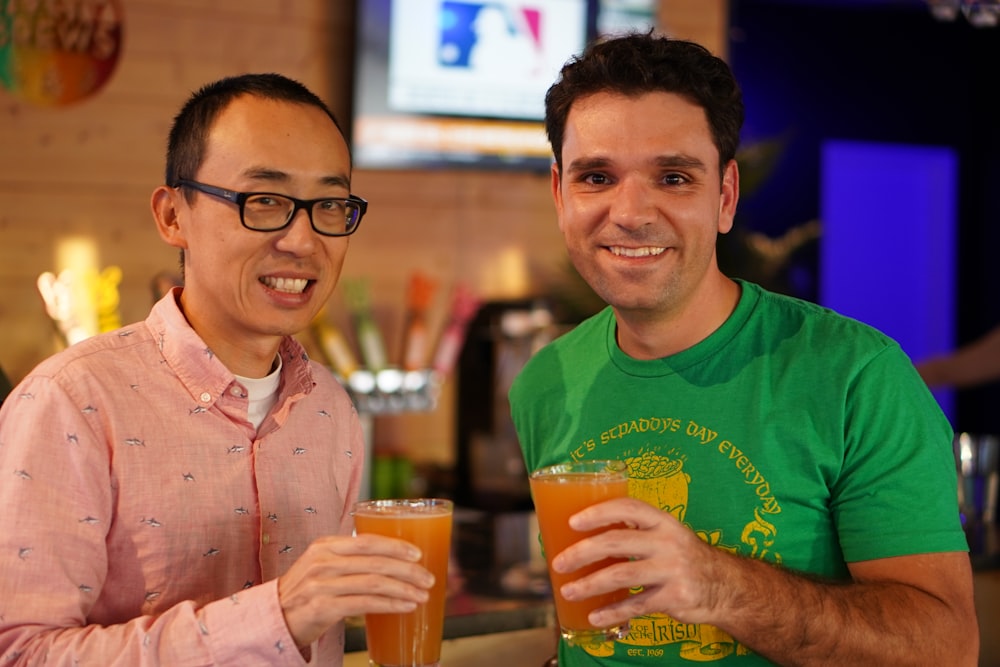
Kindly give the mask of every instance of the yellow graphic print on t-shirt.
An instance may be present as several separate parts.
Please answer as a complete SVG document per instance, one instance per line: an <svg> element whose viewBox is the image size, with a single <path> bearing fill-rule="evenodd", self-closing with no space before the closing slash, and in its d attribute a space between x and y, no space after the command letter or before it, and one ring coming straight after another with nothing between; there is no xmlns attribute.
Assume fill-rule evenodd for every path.
<svg viewBox="0 0 1000 667"><path fill-rule="evenodd" d="M618 642L618 650L634 657L658 658L665 654L664 645L679 644L680 658L694 662L713 662L731 655L748 655L752 651L736 641L727 633L711 625L681 623L664 614L651 614L631 619L629 634ZM690 476L685 470L682 456L663 456L641 446L637 451L627 451L623 457L629 469L629 495L673 515L679 522L686 523ZM739 538L744 554L780 563L780 556L772 551L776 532L774 525L764 517L775 508L762 498L763 505L755 507ZM739 547L725 544L721 529L704 530L691 527L701 539L714 546L735 553L742 551ZM615 643L610 641L596 641L581 647L589 654L599 657L612 656L615 650ZM726 454L725 448L719 447L720 453Z"/></svg>

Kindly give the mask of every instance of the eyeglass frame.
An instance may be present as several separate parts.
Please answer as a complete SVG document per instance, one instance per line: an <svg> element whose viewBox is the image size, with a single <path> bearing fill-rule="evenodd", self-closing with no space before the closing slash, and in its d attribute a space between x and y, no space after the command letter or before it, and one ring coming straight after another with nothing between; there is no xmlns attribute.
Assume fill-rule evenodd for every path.
<svg viewBox="0 0 1000 667"><path fill-rule="evenodd" d="M226 201L238 206L241 225L246 229L263 233L279 231L287 228L291 224L299 210L305 210L312 229L318 234L328 237L340 237L349 236L356 232L367 210L368 201L351 193L346 197L325 197L307 200L299 199L283 193L265 192L241 192L215 186L188 179L177 179L172 188L189 187L195 190ZM247 225L244 216L246 202L251 196L268 195L282 198L293 202L293 207L285 223L279 227L271 229L260 229ZM326 201L351 202L357 206L358 214L357 220L350 231L340 233L323 231L317 228L313 220L313 206L318 203Z"/></svg>

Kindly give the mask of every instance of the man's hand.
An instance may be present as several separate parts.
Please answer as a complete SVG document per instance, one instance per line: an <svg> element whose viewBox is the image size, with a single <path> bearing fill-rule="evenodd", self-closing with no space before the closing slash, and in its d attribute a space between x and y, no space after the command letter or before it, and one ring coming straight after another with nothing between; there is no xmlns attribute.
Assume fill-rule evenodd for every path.
<svg viewBox="0 0 1000 667"><path fill-rule="evenodd" d="M781 665L869 664L890 665L976 665L979 645L968 554L961 552L914 554L847 564L853 581L824 581L769 563L732 554L706 544L671 515L633 498L604 501L572 515L569 526L581 532L624 522L630 529L616 529L582 540L556 556L552 564L557 571L568 572L608 557L629 558L561 587L566 599L577 600L627 587L643 586L642 592L591 613L588 620L599 627L622 623L636 616L661 613L685 623L707 623L720 628L756 652Z"/></svg>
<svg viewBox="0 0 1000 667"><path fill-rule="evenodd" d="M571 572L589 563L609 557L628 558L628 562L615 564L562 587L562 593L568 600L577 600L623 588L642 586L643 592L591 613L589 619L596 627L603 627L623 623L636 616L652 613L665 613L684 623L707 623L712 621L712 607L721 583L716 561L720 553L701 540L672 516L636 499L626 498L600 503L571 516L570 527L584 531L607 525L624 524L631 528L612 530L569 547L553 559L553 567L559 572Z"/></svg>
<svg viewBox="0 0 1000 667"><path fill-rule="evenodd" d="M421 554L416 547L402 540L364 533L355 537L331 536L317 539L278 581L278 596L288 628L300 649L306 647L333 625L348 617L370 613L406 613L428 599L428 589L433 585L434 575L417 563Z"/></svg>

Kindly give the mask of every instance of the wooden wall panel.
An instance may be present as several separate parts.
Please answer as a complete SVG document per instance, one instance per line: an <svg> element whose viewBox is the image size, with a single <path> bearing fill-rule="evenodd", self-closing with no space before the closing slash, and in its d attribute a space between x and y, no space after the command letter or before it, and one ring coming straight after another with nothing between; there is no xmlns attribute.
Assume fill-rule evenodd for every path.
<svg viewBox="0 0 1000 667"><path fill-rule="evenodd" d="M149 195L162 178L165 138L173 115L192 90L217 77L248 71L277 71L301 80L324 98L347 128L350 117L354 12L350 0L121 0L124 8L124 44L120 62L107 86L93 97L63 108L33 107L0 89L0 365L16 381L59 346L34 284L42 271L54 270L56 243L68 235L83 234L95 239L101 265L122 266L121 311L124 322L143 318L151 302L150 280L159 270L176 270L177 252L159 241L149 213ZM371 212L352 241L344 277L369 279L390 354L397 355L402 333L404 295L411 272L422 271L441 285L431 315L434 334L441 326L452 287L462 281L489 299L519 298L544 292L565 267L565 254L555 221L547 174L458 171L358 171L354 175L353 190L371 200ZM441 405L431 414L379 419L375 430L377 446L408 450L416 459L450 462L455 386L452 379L443 387ZM718 53L724 43L725 0L663 0L659 18L670 34L701 40ZM331 319L349 328L340 289L330 303Z"/></svg>
<svg viewBox="0 0 1000 667"><path fill-rule="evenodd" d="M160 270L176 270L177 252L159 241L149 211L149 194L162 179L164 143L173 115L192 90L216 77L247 71L279 71L299 79L323 96L346 123L350 107L351 40L329 40L329 35L352 35L354 18L351 2L228 0L208 4L194 0L124 0L124 38L121 59L107 86L90 98L58 109L31 105L0 89L0 277L0 364L15 381L59 346L34 284L39 273L55 269L56 241L70 234L87 234L96 241L102 266L116 263L125 271L120 290L122 318L129 321L143 317L150 304L150 279Z"/></svg>

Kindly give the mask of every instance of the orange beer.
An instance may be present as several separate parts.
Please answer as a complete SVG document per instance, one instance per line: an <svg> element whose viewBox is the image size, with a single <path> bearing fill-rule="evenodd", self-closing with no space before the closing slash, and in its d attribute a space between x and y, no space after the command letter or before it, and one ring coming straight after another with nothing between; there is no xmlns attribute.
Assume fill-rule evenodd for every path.
<svg viewBox="0 0 1000 667"><path fill-rule="evenodd" d="M367 650L371 665L381 667L412 667L437 665L440 658L452 524L453 502L441 499L396 499L358 502L353 509L356 533L372 533L398 538L414 544L422 551L420 563L434 575L435 580L426 603L419 605L413 612L398 614L366 614L365 621Z"/></svg>
<svg viewBox="0 0 1000 667"><path fill-rule="evenodd" d="M577 601L566 601L560 593L561 586L617 562L625 562L626 558L607 558L569 573L555 573L551 567L551 559L573 544L585 538L620 526L610 526L591 531L577 531L570 528L568 521L570 516L587 507L608 499L628 496L628 479L625 463L618 461L584 461L541 468L528 477L549 571L556 611L563 637L571 643L618 639L628 633L627 625L599 629L588 622L587 616L593 610L623 599L628 596L628 588Z"/></svg>

